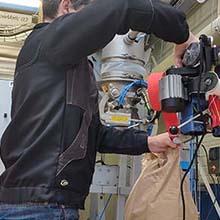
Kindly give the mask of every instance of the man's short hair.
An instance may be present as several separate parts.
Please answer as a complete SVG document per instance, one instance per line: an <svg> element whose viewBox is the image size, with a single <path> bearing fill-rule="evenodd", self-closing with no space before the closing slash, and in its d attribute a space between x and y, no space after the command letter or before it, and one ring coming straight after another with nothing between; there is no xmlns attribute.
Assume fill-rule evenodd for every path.
<svg viewBox="0 0 220 220"><path fill-rule="evenodd" d="M61 0L42 0L43 6L43 17L46 18L54 19L56 17ZM76 10L77 10L84 5L90 4L91 0L70 0L72 4L72 7Z"/></svg>

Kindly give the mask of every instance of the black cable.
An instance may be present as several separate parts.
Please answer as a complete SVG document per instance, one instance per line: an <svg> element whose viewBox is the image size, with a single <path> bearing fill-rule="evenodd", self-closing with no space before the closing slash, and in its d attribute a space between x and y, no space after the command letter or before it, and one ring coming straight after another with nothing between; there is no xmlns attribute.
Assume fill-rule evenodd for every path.
<svg viewBox="0 0 220 220"><path fill-rule="evenodd" d="M218 186L217 188L216 183L214 178L211 173L210 175L209 173L210 178L211 178L214 185L215 196L215 200L213 203L212 201L212 206L208 213L206 218L204 219L207 220L208 220L208 219L214 208L216 202L217 202L217 198L219 193L218 192ZM209 162L207 149L206 149L204 145L201 145L205 153L207 162L207 167L209 163Z"/></svg>
<svg viewBox="0 0 220 220"><path fill-rule="evenodd" d="M186 220L186 209L185 204L184 191L183 186L185 179L192 167L195 159L197 155L199 149L205 136L205 134L203 134L199 142L198 144L197 142L197 147L195 151L192 159L188 168L183 176L183 177L181 181L180 188L182 201L183 211L183 220Z"/></svg>

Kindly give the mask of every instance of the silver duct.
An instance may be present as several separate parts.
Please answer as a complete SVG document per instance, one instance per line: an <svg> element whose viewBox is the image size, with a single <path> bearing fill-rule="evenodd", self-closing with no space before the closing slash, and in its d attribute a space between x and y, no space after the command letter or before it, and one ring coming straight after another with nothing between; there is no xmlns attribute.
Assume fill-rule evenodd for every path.
<svg viewBox="0 0 220 220"><path fill-rule="evenodd" d="M145 79L148 73L146 67L150 58L151 50L148 44L149 36L145 34L131 31L126 35L118 35L102 50L101 61L101 78L98 83L100 91L104 92L104 95L100 103L100 116L104 124L119 126L131 126L135 123L142 123L146 115L142 119L139 113L143 112L138 104L142 102L142 97L146 98L146 88L139 89L134 86L127 91L123 105L119 101L122 93L125 89L125 87L130 85L134 82ZM138 91L142 94L139 96L137 95Z"/></svg>

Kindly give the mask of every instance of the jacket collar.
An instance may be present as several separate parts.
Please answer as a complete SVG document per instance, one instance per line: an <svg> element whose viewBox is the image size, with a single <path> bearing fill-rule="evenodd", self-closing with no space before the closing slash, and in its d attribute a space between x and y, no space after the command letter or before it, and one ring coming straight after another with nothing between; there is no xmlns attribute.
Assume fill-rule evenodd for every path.
<svg viewBox="0 0 220 220"><path fill-rule="evenodd" d="M44 22L46 23L40 23L36 25L35 25L34 29L38 29L46 26L50 23L48 22Z"/></svg>

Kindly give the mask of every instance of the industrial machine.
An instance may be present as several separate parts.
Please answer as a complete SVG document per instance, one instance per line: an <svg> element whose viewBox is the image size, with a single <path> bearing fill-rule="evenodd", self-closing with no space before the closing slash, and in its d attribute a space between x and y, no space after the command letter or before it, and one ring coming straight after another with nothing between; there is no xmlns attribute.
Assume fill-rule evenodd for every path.
<svg viewBox="0 0 220 220"><path fill-rule="evenodd" d="M133 128L143 130L149 133L153 133L152 128L156 128L153 123L157 116L157 112L151 109L148 102L147 91L148 86L145 79L150 72L149 61L152 49L149 44L150 36L139 32L131 31L125 35L116 35L114 39L98 54L94 63L94 68L97 76L98 86L100 93L100 105L99 103L100 118L103 124L121 129ZM105 219L105 203L103 193L108 195L117 194L117 206L116 219L119 220L123 219L125 202L132 186L138 177L141 170L141 156L137 157L131 157L123 155L119 159L119 166L112 166L104 163L105 161L101 155L101 164L97 164L93 182L91 187L93 208L91 214L91 219ZM98 199L93 195L98 192Z"/></svg>
<svg viewBox="0 0 220 220"><path fill-rule="evenodd" d="M98 83L100 90L104 94L100 102L100 117L103 123L110 126L121 127L129 127L142 125L146 126L148 122L154 118L154 114L149 107L148 103L146 90L147 88L147 84L144 80L149 72L147 69L147 65L151 54L151 49L148 44L149 38L150 36L145 34L131 31L127 35L121 36L116 36L111 43L106 46L102 51L101 58L101 78Z"/></svg>
<svg viewBox="0 0 220 220"><path fill-rule="evenodd" d="M220 133L219 128L220 125L219 116L220 103L219 98L219 70L217 67L213 72L213 66L218 66L219 60L219 49L211 44L210 38L202 36L199 44L193 44L188 50L184 56L184 68L171 68L164 73L154 74L149 75L151 68L149 61L151 55L152 49L150 41L151 36L133 31L131 31L127 34L122 36L116 36L111 43L104 48L98 55L98 62L96 62L98 81L98 86L101 95L100 102L100 116L102 123L108 126L113 126L119 129L132 128L145 130L148 134L156 133L157 125L158 112L162 111L166 124L167 129L170 133L171 138L175 141L180 143L189 141L194 137L205 133L211 131L213 135L219 137ZM122 220L126 198L130 191L131 187L141 171L141 157L136 157L120 156L119 166L116 162L113 166L106 164L103 155L97 160L96 170L91 188L91 205L90 220L105 220L105 213L112 195L117 195L117 209L115 219ZM7 58L11 57L5 51L6 45L18 43L20 48L21 44L35 24L41 20L41 8L38 0L13 0L0 0L0 42L4 42L0 55ZM0 98L0 111L2 114L2 121L0 128L3 130L10 119L9 116L10 109L9 104L12 81L4 81L0 86L3 91L0 95L3 95L5 99ZM187 12L193 7L201 3L206 2L206 0L163 0ZM210 149L209 160L210 172L217 174L217 170L212 170L213 164L218 168L219 162L219 150ZM209 182L205 177L206 175L201 167L200 173L209 192L217 210L219 207L212 192L209 187ZM2 62L0 57L0 64L5 66L5 72L1 72L4 76L9 73L6 70L12 67L11 62L6 66L5 59ZM110 196L106 200L106 195ZM6 88L8 92L6 96Z"/></svg>
<svg viewBox="0 0 220 220"><path fill-rule="evenodd" d="M220 59L219 55L220 49L216 46L212 44L211 39L204 35L200 36L200 42L190 45L183 57L183 67L179 68L172 67L164 73L160 73L155 76L153 75L149 77L148 82L150 86L149 94L154 110L161 110L166 113L166 122L170 124L167 128L171 136L173 138L179 134L185 135L193 137L205 134L211 130L211 131L215 137L220 137L220 90L219 67L219 63ZM171 122L168 117L173 117ZM159 94L155 97L155 91ZM215 67L215 71L212 71L213 67Z"/></svg>
<svg viewBox="0 0 220 220"><path fill-rule="evenodd" d="M201 158L196 157L204 137L208 133L212 133L214 137L220 137L220 83L219 74L220 48L215 45L212 45L212 39L204 35L201 35L198 43L191 44L183 56L183 67L178 68L172 67L165 72L155 73L149 76L148 81L148 94L152 108L156 111L162 111L167 130L168 131L173 142L180 144L195 139L196 141L191 141L189 146L192 153L192 159L186 168L186 172L183 177L181 185L181 190L182 200L184 205L184 193L182 187L183 180L192 167L195 159L196 159L195 167L196 171L195 176L191 177L195 180L199 170L199 172L210 196L218 217L220 217L220 208L218 204L217 194L218 194L216 189L215 195L209 184L207 176L201 166L198 166L198 162L202 165ZM219 174L219 148L218 147L210 149L208 160L208 153L206 152L207 160L210 176L214 179L213 174L217 177ZM183 205L183 219L185 219L184 211L186 207ZM195 200L198 200L197 192L195 192ZM202 136L199 142L198 140L198 136Z"/></svg>
<svg viewBox="0 0 220 220"><path fill-rule="evenodd" d="M154 122L159 116L158 112L162 112L167 130L170 134L171 139L176 143L186 143L201 135L212 132L214 137L220 137L220 81L218 73L218 67L220 59L219 53L220 49L216 46L212 44L212 40L203 34L200 38L200 42L192 44L187 50L183 58L184 67L178 68L172 67L163 73L154 73L149 75L148 71L145 67L150 55L152 49L148 44L148 40L149 36L139 33L131 31L126 36L118 36L101 52L101 62L100 79L98 83L102 96L100 103L100 117L103 123L108 126L114 126L121 129L134 127L137 129L142 129L149 131L149 126L155 125ZM126 170L119 170L118 176ZM120 167L127 162L124 160ZM219 206L215 209L219 210ZM212 70L215 66L215 71ZM119 198L122 195L118 194Z"/></svg>

